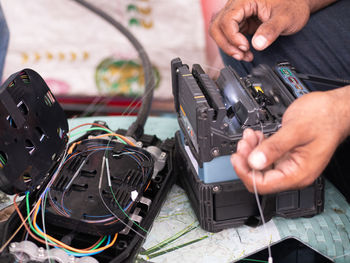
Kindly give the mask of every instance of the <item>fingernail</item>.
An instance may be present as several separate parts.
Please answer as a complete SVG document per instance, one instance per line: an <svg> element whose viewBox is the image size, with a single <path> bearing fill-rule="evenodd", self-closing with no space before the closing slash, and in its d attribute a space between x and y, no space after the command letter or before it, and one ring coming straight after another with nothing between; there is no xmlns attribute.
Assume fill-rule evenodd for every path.
<svg viewBox="0 0 350 263"><path fill-rule="evenodd" d="M248 48L246 46L242 45L240 45L239 48L240 49L243 51L248 51Z"/></svg>
<svg viewBox="0 0 350 263"><path fill-rule="evenodd" d="M266 157L264 153L259 151L253 151L249 157L249 161L253 168L261 170L260 169L266 168L265 167L266 161L267 161Z"/></svg>
<svg viewBox="0 0 350 263"><path fill-rule="evenodd" d="M254 41L254 43L255 47L256 47L261 49L265 47L267 43L267 39L264 37L260 35L256 37L255 37L253 41Z"/></svg>
<svg viewBox="0 0 350 263"><path fill-rule="evenodd" d="M241 60L241 56L239 54L236 54L232 56L237 60Z"/></svg>

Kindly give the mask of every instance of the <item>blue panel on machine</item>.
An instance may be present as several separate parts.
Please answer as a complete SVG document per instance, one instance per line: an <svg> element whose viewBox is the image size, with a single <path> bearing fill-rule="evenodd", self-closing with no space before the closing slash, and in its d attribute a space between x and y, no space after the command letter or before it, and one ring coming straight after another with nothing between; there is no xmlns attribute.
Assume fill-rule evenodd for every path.
<svg viewBox="0 0 350 263"><path fill-rule="evenodd" d="M204 162L203 164L203 168L199 168L198 170L199 178L205 183L211 183L222 182L226 181L237 180L238 178L234 169L230 161L230 155L225 155L227 156L221 156L216 158L209 162Z"/></svg>

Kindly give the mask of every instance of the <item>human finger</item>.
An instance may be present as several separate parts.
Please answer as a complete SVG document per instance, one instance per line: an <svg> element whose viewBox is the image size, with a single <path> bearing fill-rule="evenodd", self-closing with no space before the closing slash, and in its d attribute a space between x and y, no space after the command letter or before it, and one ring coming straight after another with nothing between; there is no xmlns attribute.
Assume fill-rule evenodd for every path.
<svg viewBox="0 0 350 263"><path fill-rule="evenodd" d="M251 148L255 148L259 142L259 138L255 132L255 131L249 128L248 128L243 131L242 139L246 141L250 146Z"/></svg>
<svg viewBox="0 0 350 263"><path fill-rule="evenodd" d="M209 31L210 34L220 48L228 55L233 57L238 60L240 60L245 57L244 56L244 52L237 47L233 45L232 44L223 33L216 20L214 20L210 26Z"/></svg>
<svg viewBox="0 0 350 263"><path fill-rule="evenodd" d="M253 169L262 170L272 164L279 159L286 153L293 148L306 142L300 131L297 127L291 126L289 125L288 127L284 126L278 131L274 134L268 138L262 141L251 153L248 158L248 163Z"/></svg>
<svg viewBox="0 0 350 263"><path fill-rule="evenodd" d="M240 177L249 173L250 169L248 165L246 157L245 157L238 153L234 153L236 154L232 154L230 160L233 167L238 177Z"/></svg>
<svg viewBox="0 0 350 263"><path fill-rule="evenodd" d="M270 170L264 172L253 170L249 172L245 184L249 190L254 189L254 179L255 181L255 186L259 194L269 194L284 191L295 187L295 183L287 180L286 176L283 172L279 170L274 169Z"/></svg>
<svg viewBox="0 0 350 263"><path fill-rule="evenodd" d="M247 141L242 139L242 140L239 141L237 145L237 149L236 153L240 154L243 157L247 159L248 159L249 154L251 153L253 149Z"/></svg>
<svg viewBox="0 0 350 263"><path fill-rule="evenodd" d="M237 47L244 52L249 51L249 43L246 37L241 33L240 24L246 19L244 10L244 6L241 4L233 6L228 10L223 13L219 21L220 28L225 36L229 41L232 45Z"/></svg>
<svg viewBox="0 0 350 263"><path fill-rule="evenodd" d="M262 143L261 142L265 137L265 136L262 131L258 130L259 131L254 131L256 135L258 138L258 143Z"/></svg>
<svg viewBox="0 0 350 263"><path fill-rule="evenodd" d="M265 49L273 43L279 36L285 28L286 24L284 16L276 16L278 15L274 16L270 19L262 23L257 29L252 39L252 44L255 49L260 51Z"/></svg>

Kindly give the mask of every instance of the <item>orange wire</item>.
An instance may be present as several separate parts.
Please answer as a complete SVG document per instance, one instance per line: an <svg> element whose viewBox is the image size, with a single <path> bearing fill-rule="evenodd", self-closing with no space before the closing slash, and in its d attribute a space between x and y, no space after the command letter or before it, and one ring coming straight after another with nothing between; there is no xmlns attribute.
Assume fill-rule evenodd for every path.
<svg viewBox="0 0 350 263"><path fill-rule="evenodd" d="M78 142L73 143L70 147L67 152L67 154L71 154L73 151L75 146L81 144L82 141L78 141Z"/></svg>
<svg viewBox="0 0 350 263"><path fill-rule="evenodd" d="M97 139L109 136L114 136L120 138L132 146L135 146L135 144L131 141L125 137L119 134L113 133L109 133L107 134L103 134L95 137L92 139ZM84 126L91 125L101 127L111 131L111 130L104 126L99 124L93 123L87 123L85 124L79 125L69 130L69 133L79 128ZM72 158L76 156L79 153L75 153L67 159L63 165L67 162ZM76 144L80 144L82 142L80 141L75 143L70 147L69 151L70 150L73 150L73 148ZM119 221L118 218L117 220L110 222L104 225L108 225L113 224ZM150 184L150 181L146 188L146 191ZM98 147L93 147L89 149L97 148ZM64 213L68 216L64 210L63 213Z"/></svg>
<svg viewBox="0 0 350 263"><path fill-rule="evenodd" d="M91 246L87 248L86 249L86 250L90 250L94 247L101 241L103 237L101 235L100 237L97 241L96 243Z"/></svg>
<svg viewBox="0 0 350 263"><path fill-rule="evenodd" d="M119 134L114 133L110 133L108 134L104 134L96 137L94 138L99 138L112 135L120 138L127 142L130 145L135 146L135 144L125 137ZM75 130L81 127L89 125L96 126L106 129L112 132L112 130L102 125L95 123L86 123L77 126L68 131L68 133L70 133Z"/></svg>
<svg viewBox="0 0 350 263"><path fill-rule="evenodd" d="M96 139L109 136L114 136L122 139L128 143L129 145L134 146L135 146L135 144L125 137L119 134L113 133L107 133L109 134L104 134L97 136L91 139Z"/></svg>
<svg viewBox="0 0 350 263"><path fill-rule="evenodd" d="M32 214L34 211L34 207L30 212L29 214L23 222L22 220L22 223L12 235L0 248L0 254L1 254L11 241L17 234L22 227L25 223L26 219L27 221L28 219Z"/></svg>
<svg viewBox="0 0 350 263"><path fill-rule="evenodd" d="M53 242L64 248L74 252L81 253L85 253L88 251L84 249L79 249L71 247L60 241L44 233L37 228L36 223L37 216L40 204L42 198L39 198L39 199L36 206L33 219L33 226L36 230L39 233L47 237ZM119 233L116 233L111 243L105 246L94 250L91 250L88 252L92 253L102 251L112 246L113 246L116 241L118 234Z"/></svg>
<svg viewBox="0 0 350 263"><path fill-rule="evenodd" d="M89 125L92 126L96 126L101 127L108 130L113 131L108 128L100 124L94 123L85 123L80 125L79 125L75 127L68 131L68 133L69 133L81 127Z"/></svg>
<svg viewBox="0 0 350 263"><path fill-rule="evenodd" d="M27 221L24 218L17 205L16 200L18 196L18 194L16 194L14 198L14 205L15 209L21 220L25 228L32 238L33 238L39 242L45 244L46 246L46 242L43 240L39 238L33 234L25 221ZM48 243L48 245L52 246L56 246L54 244Z"/></svg>
<svg viewBox="0 0 350 263"><path fill-rule="evenodd" d="M150 180L144 191L144 192L147 191L148 187L150 186L151 180Z"/></svg>
<svg viewBox="0 0 350 263"><path fill-rule="evenodd" d="M23 216L18 207L16 200L18 196L18 194L16 194L16 195L14 198L14 205L15 209L24 225L27 231L31 236L33 238L39 242L45 245L47 244L54 247L56 246L61 247L60 245L56 245L51 243L46 242L44 239L40 239L39 237L35 236L25 221L26 221ZM87 248L81 250L87 250L87 251L94 247L101 241L103 237L101 236L97 242L91 246Z"/></svg>
<svg viewBox="0 0 350 263"><path fill-rule="evenodd" d="M18 193L14 199L14 206L20 218L28 233L36 240L41 243L50 245L51 246L58 246L79 253L86 253L87 251L91 252L89 253L102 251L109 248L109 247L113 246L117 239L118 233L115 234L113 239L111 243L103 247L93 250L90 249L97 245L101 241L102 237L100 237L98 241L93 245L88 248L82 249L78 249L71 247L52 237L46 234L39 230L36 226L36 222L38 211L40 206L41 198L37 201L33 221L33 225L36 230L41 234L51 239L51 241L56 243L56 245L49 243L45 242L44 240L37 237L33 234L28 226L25 221L29 218L30 214L25 220L15 201L18 195ZM130 145L135 146L135 144L125 137L121 135L114 133L108 133L110 134L105 134L95 137L96 139L108 136L113 136L118 137L122 139ZM69 133L79 128L87 125L91 125L101 127L111 131L111 130L104 126L96 123L86 123L77 126L68 131ZM75 156L77 153L71 156L65 162L65 163ZM17 233L20 228L18 228ZM32 210L31 214L34 211ZM147 187L148 189L149 183Z"/></svg>
<svg viewBox="0 0 350 263"><path fill-rule="evenodd" d="M118 219L115 220L111 222L106 223L103 225L107 225L105 226L110 225L111 225L118 222L120 220Z"/></svg>
<svg viewBox="0 0 350 263"><path fill-rule="evenodd" d="M117 219L114 221L103 224L106 225L111 225L119 221L119 219ZM131 210L131 206L125 211L129 212Z"/></svg>
<svg viewBox="0 0 350 263"><path fill-rule="evenodd" d="M77 152L73 154L66 160L65 161L62 166L62 167L70 160L77 155L81 153L82 152ZM95 147L90 147L86 149L89 150L90 150L102 148L99 146L93 146ZM69 214L65 212L67 211L63 210L60 212L62 213L67 217L69 217ZM82 141L80 141L75 144L78 144ZM55 210L57 211L56 208ZM106 148L107 150L107 147Z"/></svg>

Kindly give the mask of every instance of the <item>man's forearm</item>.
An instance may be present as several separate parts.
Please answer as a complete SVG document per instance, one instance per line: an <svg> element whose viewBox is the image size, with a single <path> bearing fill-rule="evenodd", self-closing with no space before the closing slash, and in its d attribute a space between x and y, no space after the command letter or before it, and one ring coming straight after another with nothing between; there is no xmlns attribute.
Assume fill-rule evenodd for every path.
<svg viewBox="0 0 350 263"><path fill-rule="evenodd" d="M306 0L309 2L310 10L311 13L315 12L333 3L337 1L338 0Z"/></svg>
<svg viewBox="0 0 350 263"><path fill-rule="evenodd" d="M336 108L336 113L335 111L336 116L330 116L331 119L331 117L336 118L335 123L337 123L338 127L334 127L335 129L339 128L342 132L342 139L344 139L348 136L350 136L350 102L349 104L350 98L350 85L331 91L333 98L334 108Z"/></svg>

